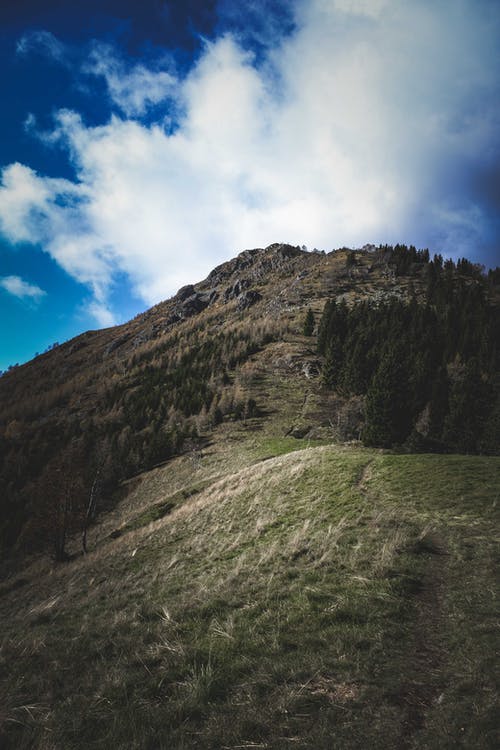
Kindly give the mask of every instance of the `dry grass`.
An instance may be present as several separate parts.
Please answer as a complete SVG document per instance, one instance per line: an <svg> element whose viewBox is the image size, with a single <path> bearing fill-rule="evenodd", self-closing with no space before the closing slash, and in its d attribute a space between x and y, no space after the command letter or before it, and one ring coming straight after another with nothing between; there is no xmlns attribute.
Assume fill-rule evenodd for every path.
<svg viewBox="0 0 500 750"><path fill-rule="evenodd" d="M193 478L201 488L162 518L110 540L104 534L92 553L36 577L33 569L24 571L25 585L0 597L0 647L3 741L5 748L201 748L245 746L338 748L381 747L492 747L493 685L488 657L492 648L492 544L490 539L500 466L496 459L383 455L372 451L321 446L288 453L242 467L245 457L289 450L290 442L264 438L259 448L252 440L224 460L233 470L216 479L211 458ZM145 476L125 501L122 520L145 512L157 494L185 487L187 466L181 461L171 465ZM463 733L454 718L459 710L465 716Z"/></svg>
<svg viewBox="0 0 500 750"><path fill-rule="evenodd" d="M255 354L231 377L266 410L261 418L219 426L197 457L181 456L129 482L116 509L102 516L89 535L91 553L56 568L47 558L37 558L0 587L0 747L21 749L74 750L81 748L156 750L179 748L313 748L317 750L494 748L495 700L492 658L495 646L493 539L500 472L498 459L444 456L393 456L356 447L338 447L283 435L315 424L316 435L333 436L330 420L336 406L321 391L318 380L305 378L301 367L315 356L299 329L308 305L319 315L327 297L352 290L352 280L345 278L345 252L329 256L309 256L284 272L264 274L257 280L264 299L241 318L221 303L180 325L185 336L226 326L228 309L235 327L275 325L261 318L278 314L283 337ZM126 346L107 360L104 376L118 379L130 356L153 358L173 333L169 332L131 349ZM361 258L352 299L373 293L380 285L379 270L363 276L371 256ZM129 337L168 316L169 302L122 329ZM97 360L116 332L91 335L88 349ZM386 291L398 289L387 279Z"/></svg>

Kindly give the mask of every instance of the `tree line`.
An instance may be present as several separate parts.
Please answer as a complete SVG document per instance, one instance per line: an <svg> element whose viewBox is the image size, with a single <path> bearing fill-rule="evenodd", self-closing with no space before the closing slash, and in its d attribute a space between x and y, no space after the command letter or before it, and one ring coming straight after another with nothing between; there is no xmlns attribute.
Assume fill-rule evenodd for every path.
<svg viewBox="0 0 500 750"><path fill-rule="evenodd" d="M77 390L70 383L61 390L61 403L51 396L50 406L40 411L30 403L28 416L23 420L23 404L16 410L20 418L9 420L0 435L0 547L6 550L14 545L23 550L50 547L57 560L65 560L67 538L81 532L85 547L87 530L97 510L105 506L119 482L181 453L186 442L200 441L203 434L222 422L248 419L258 414L258 405L239 381L239 368L258 349L280 335L277 326L265 320L260 325L246 320L212 333L201 320L197 326L186 326L134 353L121 372L107 375L98 384L90 409L83 410Z"/></svg>
<svg viewBox="0 0 500 750"><path fill-rule="evenodd" d="M485 276L478 267L465 260L454 263L437 256L430 260L427 252L397 246L390 257L397 274L410 272L414 263L424 266L423 293L408 300L395 297L379 304L366 300L350 307L343 301L330 300L326 305L318 327L318 352L324 356L322 375L324 386L345 396L360 395L365 398L365 424L362 438L366 445L388 447L404 445L414 449L471 453L498 453L500 446L500 307L492 302L490 290L498 285L498 269Z"/></svg>

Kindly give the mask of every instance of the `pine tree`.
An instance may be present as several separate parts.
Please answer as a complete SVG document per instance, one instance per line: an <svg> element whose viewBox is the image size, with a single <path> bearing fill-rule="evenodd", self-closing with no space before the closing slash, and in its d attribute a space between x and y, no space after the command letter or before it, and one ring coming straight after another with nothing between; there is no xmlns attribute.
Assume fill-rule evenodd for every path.
<svg viewBox="0 0 500 750"><path fill-rule="evenodd" d="M500 454L500 391L497 391L496 396L493 402L488 416L485 422L483 431L480 440L480 447L481 451L489 455L496 455Z"/></svg>
<svg viewBox="0 0 500 750"><path fill-rule="evenodd" d="M313 335L315 324L315 319L314 314L311 308L308 308L304 321L303 326L303 334L309 337Z"/></svg>
<svg viewBox="0 0 500 750"><path fill-rule="evenodd" d="M445 418L448 412L449 406L449 380L445 366L439 368L432 384L432 391L430 403L430 419L429 430L430 436L436 440L441 440Z"/></svg>
<svg viewBox="0 0 500 750"><path fill-rule="evenodd" d="M410 433L412 425L412 414L409 405L408 379L403 357L401 351L390 350L383 357L367 391L365 411L366 419L363 440L366 445L389 447L403 443Z"/></svg>
<svg viewBox="0 0 500 750"><path fill-rule="evenodd" d="M328 341L330 321L336 310L336 302L334 300L326 302L318 327L317 346L317 350L319 354L324 355L326 351L326 345Z"/></svg>
<svg viewBox="0 0 500 750"><path fill-rule="evenodd" d="M455 381L450 391L449 402L449 411L444 422L443 437L445 443L458 452L465 453L477 453L479 440L484 428L489 401L486 384L482 380L477 361L472 359L467 363L463 376Z"/></svg>
<svg viewBox="0 0 500 750"><path fill-rule="evenodd" d="M327 346L326 356L322 374L323 384L328 388L333 389L337 388L340 382L340 378L343 364L343 348L339 337L337 336L330 340Z"/></svg>

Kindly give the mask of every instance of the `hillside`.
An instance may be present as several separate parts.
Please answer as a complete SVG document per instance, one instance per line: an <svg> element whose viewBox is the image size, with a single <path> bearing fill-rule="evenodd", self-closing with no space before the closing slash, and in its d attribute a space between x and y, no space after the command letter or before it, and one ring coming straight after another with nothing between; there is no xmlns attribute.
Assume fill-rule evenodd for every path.
<svg viewBox="0 0 500 750"><path fill-rule="evenodd" d="M102 508L113 501L113 493L120 482L186 450L197 450L221 425L254 419L257 430L271 418L276 434L340 440L360 439L370 399L367 389L387 340L402 340L403 332L392 325L352 332L351 338L341 342L345 370L341 385L328 374L332 369L332 352L338 354L339 341L332 339L332 301L366 320L363 303L401 318L397 304L423 310L432 294L442 309L441 340L429 342L434 351L449 350L449 340L458 338L441 363L433 353L434 369L429 369L429 351L415 351L406 368L421 375L412 399L413 422L419 418L430 438L413 440L428 449L497 453L500 418L498 272L485 276L467 260L444 268L442 260L403 246L309 253L289 245L273 245L264 249L248 250L213 270L204 281L181 289L176 295L122 326L86 333L1 376L0 381L0 543L4 549L31 550L52 542L56 556L64 557L65 539L49 539L61 516L70 517L69 532L88 524L88 496L95 485L96 505ZM445 416L432 414L434 401L442 395L443 366L448 369L449 401L453 384L458 381L456 421L464 422L460 403L474 404L467 429L473 437L467 442L432 435L432 424ZM415 328L414 340L422 338L421 326L437 330L439 320L424 318ZM313 316L312 336L303 336L304 321L308 308ZM479 402L487 425L477 425L474 415ZM292 399L297 408L283 411L282 398ZM374 445L391 445L392 439L376 439L380 432L375 431ZM410 396L400 394L403 411ZM480 364L466 368L472 355ZM65 478L70 474L77 479L67 486ZM449 329L461 333L450 337Z"/></svg>
<svg viewBox="0 0 500 750"><path fill-rule="evenodd" d="M301 389L304 379L301 368L311 360L311 372L318 376L318 362L313 341L297 338L307 303L319 315L330 295L357 296L405 291L405 280L396 282L383 254L360 254L357 269L346 268L346 252L323 255L277 244L264 250L248 250L214 270L205 281L180 290L177 295L122 326L84 334L5 374L0 380L0 428L2 544L10 546L23 529L29 545L35 535L26 525L43 496L51 491L48 464L53 477L58 466L76 466L80 475L85 463L92 474L105 456L107 484L112 488L116 482L175 454L187 437L197 430L196 418L217 394L217 420L238 417L258 386L257 370L271 367L282 376L298 380ZM72 455L64 455L69 444L73 446ZM249 362L258 355L254 368Z"/></svg>
<svg viewBox="0 0 500 750"><path fill-rule="evenodd" d="M495 559L500 477L499 323L500 277L462 261L455 265L402 246L313 254L285 244L241 253L199 282L123 326L85 334L0 377L2 579L0 585L0 746L65 750L81 748L353 748L495 748ZM405 390L388 374L405 371Z"/></svg>
<svg viewBox="0 0 500 750"><path fill-rule="evenodd" d="M185 455L134 480L127 498L94 529L90 554L53 569L46 558L38 559L0 588L2 746L6 748L289 748L495 748L494 611L495 574L494 557L500 459L487 457L393 455L369 449L307 445L306 441L258 436L241 428L241 433L208 447L196 461Z"/></svg>

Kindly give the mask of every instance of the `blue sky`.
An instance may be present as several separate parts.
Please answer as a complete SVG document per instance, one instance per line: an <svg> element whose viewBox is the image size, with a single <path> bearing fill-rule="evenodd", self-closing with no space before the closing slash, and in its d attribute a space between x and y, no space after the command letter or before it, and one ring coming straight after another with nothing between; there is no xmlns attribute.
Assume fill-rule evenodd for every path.
<svg viewBox="0 0 500 750"><path fill-rule="evenodd" d="M4 0L0 8L0 93L2 100L0 131L0 369L28 359L55 341L62 341L86 329L120 323L175 292L183 284L200 280L217 264L246 248L282 241L323 249L400 241L493 266L500 264L499 175L500 149L500 5L494 0L261 0L163 1Z"/></svg>

